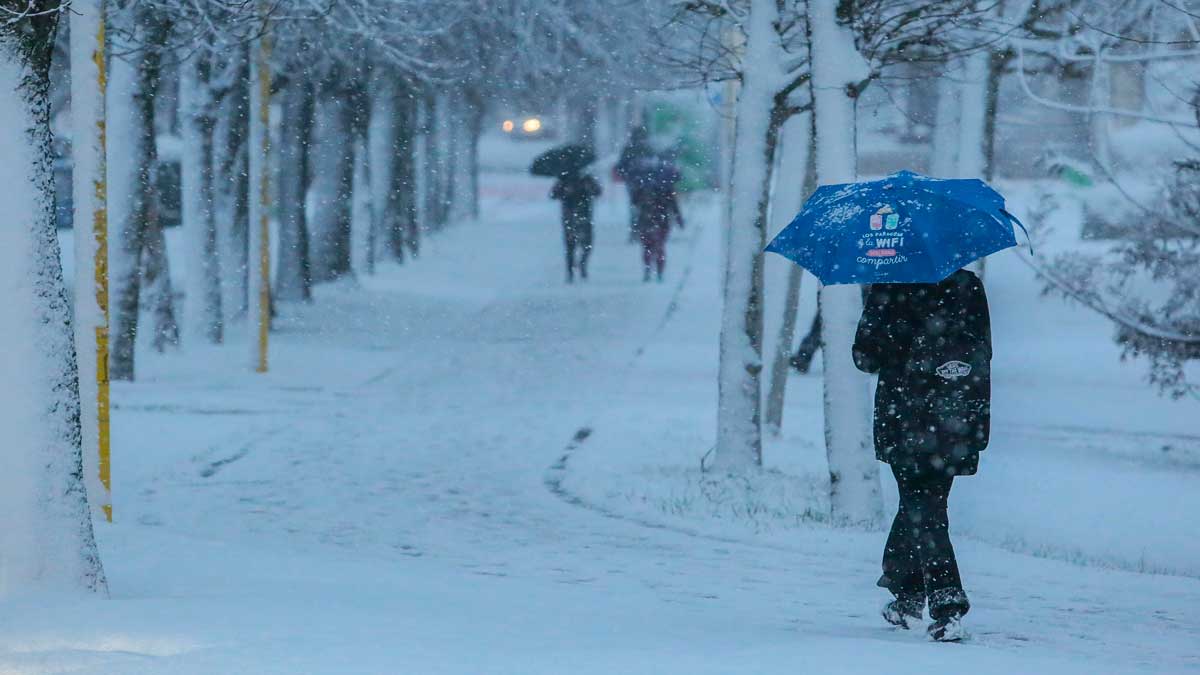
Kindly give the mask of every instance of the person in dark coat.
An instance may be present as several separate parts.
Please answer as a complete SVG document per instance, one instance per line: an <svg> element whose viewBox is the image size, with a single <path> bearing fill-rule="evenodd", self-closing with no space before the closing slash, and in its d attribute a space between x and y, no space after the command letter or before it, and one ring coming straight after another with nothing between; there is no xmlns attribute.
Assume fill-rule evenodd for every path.
<svg viewBox="0 0 1200 675"><path fill-rule="evenodd" d="M603 192L599 182L593 177L585 173L570 172L560 175L553 187L550 195L552 199L561 201L567 277L567 283L573 283L576 269L576 250L580 252L578 267L581 278L588 279L588 263L593 245L593 202Z"/></svg>
<svg viewBox="0 0 1200 675"><path fill-rule="evenodd" d="M630 243L637 242L637 222L638 214L637 205L641 200L639 192L643 185L646 164L656 162L655 153L649 142L649 132L645 126L635 126L631 131L628 141L622 150L619 158L613 169L613 173L625 183L628 191L631 207L630 232Z"/></svg>
<svg viewBox="0 0 1200 675"><path fill-rule="evenodd" d="M680 177L678 169L667 160L659 160L659 164L652 170L644 173L637 194L638 200L635 204L637 216L635 230L642 247L643 281L649 283L653 271L659 282L663 280L666 258L666 243L673 223L682 229L684 225L675 187Z"/></svg>
<svg viewBox="0 0 1200 675"><path fill-rule="evenodd" d="M974 273L961 269L937 284L874 284L869 290L853 348L853 357L859 370L879 375L874 414L874 436L877 459L889 464L898 485L900 504L885 547L881 585L896 596L883 610L886 621L908 628L907 618L920 618L926 603L933 623L928 627L931 637L938 640L957 640L963 637L960 619L971 608L963 588L948 529L947 502L954 476L973 475L990 436L990 362L992 354L988 304L982 283Z"/></svg>

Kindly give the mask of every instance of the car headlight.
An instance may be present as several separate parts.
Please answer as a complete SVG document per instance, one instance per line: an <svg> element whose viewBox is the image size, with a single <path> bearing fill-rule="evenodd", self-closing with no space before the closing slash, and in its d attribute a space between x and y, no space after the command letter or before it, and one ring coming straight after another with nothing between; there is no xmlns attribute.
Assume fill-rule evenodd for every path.
<svg viewBox="0 0 1200 675"><path fill-rule="evenodd" d="M536 133L541 129L542 123L540 119L535 117L525 119L522 125L523 131L527 133Z"/></svg>
<svg viewBox="0 0 1200 675"><path fill-rule="evenodd" d="M515 126L514 120L509 119L505 119L502 124L502 130L506 133L510 133L514 130Z"/></svg>

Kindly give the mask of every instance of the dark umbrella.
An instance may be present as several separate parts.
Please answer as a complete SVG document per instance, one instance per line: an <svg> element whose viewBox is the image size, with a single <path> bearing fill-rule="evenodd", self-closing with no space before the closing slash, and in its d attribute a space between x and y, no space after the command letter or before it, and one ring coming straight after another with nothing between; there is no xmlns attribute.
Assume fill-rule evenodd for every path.
<svg viewBox="0 0 1200 675"><path fill-rule="evenodd" d="M541 154L533 161L530 170L533 175L551 177L577 172L593 162L595 158L594 151L588 146L577 144L568 144L551 149Z"/></svg>

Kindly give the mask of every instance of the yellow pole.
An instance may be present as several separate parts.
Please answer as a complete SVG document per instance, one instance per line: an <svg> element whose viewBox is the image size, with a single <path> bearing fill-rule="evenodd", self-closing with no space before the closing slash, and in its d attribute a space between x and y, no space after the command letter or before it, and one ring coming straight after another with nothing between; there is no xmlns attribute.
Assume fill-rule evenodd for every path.
<svg viewBox="0 0 1200 675"><path fill-rule="evenodd" d="M109 354L109 321L105 97L107 85L106 63L105 0L76 0L69 15L70 26L71 112L74 141L72 149L73 170L72 191L76 272L74 280L74 327L79 376L81 448L90 505L108 521L112 521L108 358Z"/></svg>
<svg viewBox="0 0 1200 675"><path fill-rule="evenodd" d="M260 281L259 285L258 352L257 372L264 373L268 370L270 311L270 282L269 227L270 187L268 163L269 154L270 54L270 45L265 29L265 17L264 13L264 34L260 37L257 58L257 78L259 105L258 111L261 133L260 161L261 165L259 187L260 211L258 225L260 229L259 266Z"/></svg>
<svg viewBox="0 0 1200 675"><path fill-rule="evenodd" d="M102 320L95 328L96 345L99 478L105 490L103 509L107 521L112 523L110 433L110 392L108 372L109 340L109 312L106 153L106 122L103 116L96 121L100 150L100 163L95 182L96 208L93 215L93 235L96 242L94 264L96 303L101 312ZM96 48L93 58L97 68L100 101L104 101L106 96L105 25L104 1L99 1L100 19L98 23Z"/></svg>

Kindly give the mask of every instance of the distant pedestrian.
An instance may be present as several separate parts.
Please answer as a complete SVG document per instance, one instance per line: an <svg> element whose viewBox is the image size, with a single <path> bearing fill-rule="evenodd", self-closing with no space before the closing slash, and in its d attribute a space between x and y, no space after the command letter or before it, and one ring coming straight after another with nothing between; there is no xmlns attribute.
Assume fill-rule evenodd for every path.
<svg viewBox="0 0 1200 675"><path fill-rule="evenodd" d="M653 149L649 142L649 133L646 127L638 125L632 129L628 141L622 150L619 158L613 169L615 176L626 183L631 206L630 229L630 243L637 242L637 205L640 200L639 191L643 186L648 165L652 168L657 162Z"/></svg>
<svg viewBox="0 0 1200 675"><path fill-rule="evenodd" d="M948 497L954 477L976 473L980 453L988 444L990 429L990 319L984 286L974 273L961 269L937 284L874 284L870 288L852 352L858 369L879 375L874 414L874 437L877 458L890 465L899 489L900 505L885 547L880 585L896 596L882 611L886 621L907 628L909 619L920 619L927 603L932 622L927 632L938 641L957 641L965 636L960 619L969 611L948 529Z"/></svg>
<svg viewBox="0 0 1200 675"><path fill-rule="evenodd" d="M586 280L588 276L588 264L593 244L593 202L601 194L602 189L598 181L590 175L582 172L568 172L560 175L553 187L550 195L552 199L561 201L563 232L565 250L567 283L574 283L576 267L576 252L579 251L578 268L580 277Z"/></svg>
<svg viewBox="0 0 1200 675"><path fill-rule="evenodd" d="M685 225L677 199L676 187L680 174L673 164L666 160L661 160L653 170L642 175L637 193L635 231L642 246L643 282L649 282L655 273L659 282L663 280L666 258L666 244L672 224L676 223L681 230Z"/></svg>

